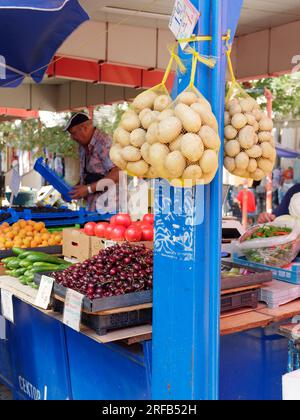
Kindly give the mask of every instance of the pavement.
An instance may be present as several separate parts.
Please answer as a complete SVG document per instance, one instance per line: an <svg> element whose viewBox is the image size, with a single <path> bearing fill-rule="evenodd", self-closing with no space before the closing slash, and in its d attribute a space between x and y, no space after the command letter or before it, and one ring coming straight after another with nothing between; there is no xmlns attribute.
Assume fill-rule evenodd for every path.
<svg viewBox="0 0 300 420"><path fill-rule="evenodd" d="M0 400L12 400L12 395L8 388L5 386L1 384L0 385Z"/></svg>

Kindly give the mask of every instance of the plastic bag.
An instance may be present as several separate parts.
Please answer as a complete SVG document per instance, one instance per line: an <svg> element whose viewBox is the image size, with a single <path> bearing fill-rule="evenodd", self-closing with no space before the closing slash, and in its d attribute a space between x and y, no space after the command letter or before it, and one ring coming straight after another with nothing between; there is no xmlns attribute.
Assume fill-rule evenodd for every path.
<svg viewBox="0 0 300 420"><path fill-rule="evenodd" d="M291 263L297 256L300 250L300 230L296 223L288 220L284 221L279 220L262 226L255 226L249 229L239 240L236 244L235 247L238 254L246 256L247 260L265 265L279 267L283 267ZM277 232L285 230L285 228L290 230L287 234L278 234L278 236L266 237L259 237L263 229L268 231L268 227L273 227L277 228ZM253 235L258 236L254 239L250 239Z"/></svg>
<svg viewBox="0 0 300 420"><path fill-rule="evenodd" d="M272 172L276 159L276 152L274 138L272 133L273 127L273 121L261 110L257 101L247 94L240 84L236 80L233 71L230 55L231 50L227 51L228 63L232 79L232 83L226 98L225 126L224 135L225 140L224 155L224 167L232 174L243 178L247 178L259 181Z"/></svg>

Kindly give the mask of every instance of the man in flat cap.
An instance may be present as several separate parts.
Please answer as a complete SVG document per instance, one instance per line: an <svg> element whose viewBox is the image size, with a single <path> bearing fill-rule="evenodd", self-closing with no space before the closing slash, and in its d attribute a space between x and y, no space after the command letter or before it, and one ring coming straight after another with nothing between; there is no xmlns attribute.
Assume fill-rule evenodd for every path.
<svg viewBox="0 0 300 420"><path fill-rule="evenodd" d="M92 120L84 113L80 112L73 115L68 122L64 130L69 132L72 139L80 145L80 184L74 188L71 194L73 199L77 199L86 198L87 202L87 209L95 212L97 199L101 193L97 193L98 189L99 181L107 179L117 184L119 181L119 170L111 161L109 157L109 153L112 141L110 137L106 134L94 127Z"/></svg>

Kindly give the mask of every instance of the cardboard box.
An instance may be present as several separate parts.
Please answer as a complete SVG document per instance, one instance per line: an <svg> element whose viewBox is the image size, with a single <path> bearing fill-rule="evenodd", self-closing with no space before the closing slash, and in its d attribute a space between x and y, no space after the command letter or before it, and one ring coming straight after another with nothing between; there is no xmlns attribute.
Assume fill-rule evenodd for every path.
<svg viewBox="0 0 300 420"><path fill-rule="evenodd" d="M91 237L91 252L90 257L92 257L99 254L99 252L107 247L106 242L108 242L104 239L97 237Z"/></svg>
<svg viewBox="0 0 300 420"><path fill-rule="evenodd" d="M81 262L85 261L91 257L91 237L88 236L83 232L77 229L63 229L63 256L70 258L75 258Z"/></svg>

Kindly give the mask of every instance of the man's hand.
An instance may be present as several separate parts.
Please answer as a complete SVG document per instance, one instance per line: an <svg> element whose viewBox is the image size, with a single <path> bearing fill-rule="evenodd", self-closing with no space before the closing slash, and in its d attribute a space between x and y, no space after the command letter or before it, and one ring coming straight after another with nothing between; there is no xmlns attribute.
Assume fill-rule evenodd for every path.
<svg viewBox="0 0 300 420"><path fill-rule="evenodd" d="M260 214L258 218L258 222L259 224L268 223L274 221L276 218L277 217L273 214L267 213L263 213L261 214Z"/></svg>
<svg viewBox="0 0 300 420"><path fill-rule="evenodd" d="M73 199L75 200L87 197L89 195L87 186L83 185L79 185L74 187L70 194L72 198Z"/></svg>

